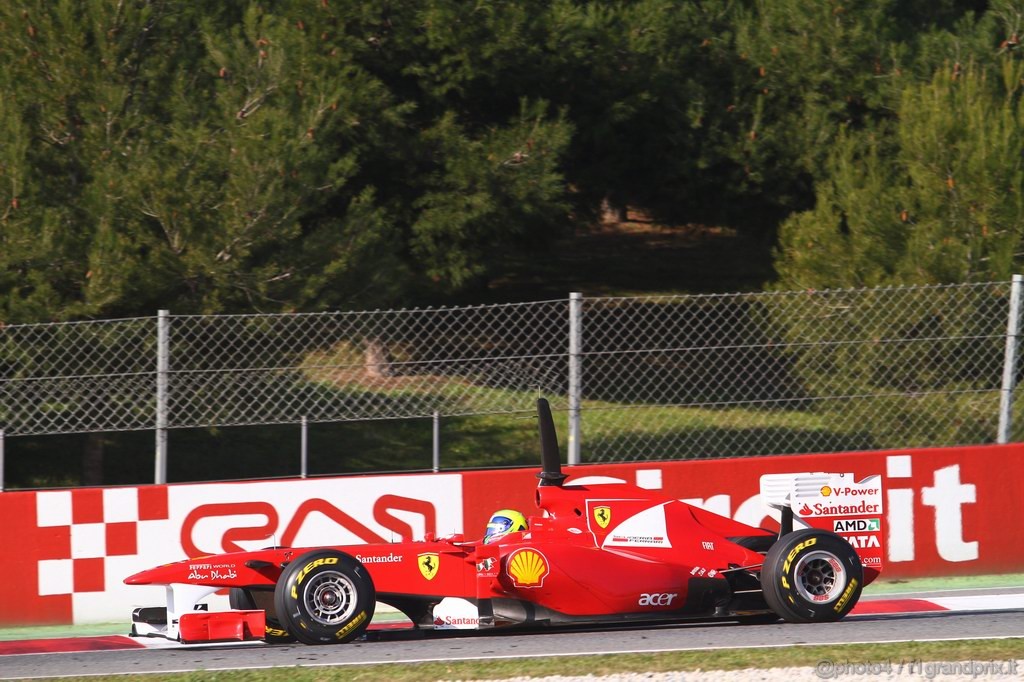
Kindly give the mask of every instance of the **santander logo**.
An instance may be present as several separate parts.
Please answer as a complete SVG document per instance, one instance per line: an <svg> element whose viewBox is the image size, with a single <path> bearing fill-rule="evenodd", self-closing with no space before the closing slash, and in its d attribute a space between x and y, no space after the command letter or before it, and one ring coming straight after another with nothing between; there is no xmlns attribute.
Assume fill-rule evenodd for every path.
<svg viewBox="0 0 1024 682"><path fill-rule="evenodd" d="M809 505L804 502L797 515L807 517L834 516L843 515L877 513L881 512L880 505L863 501L858 503L844 504L828 504L816 503Z"/></svg>

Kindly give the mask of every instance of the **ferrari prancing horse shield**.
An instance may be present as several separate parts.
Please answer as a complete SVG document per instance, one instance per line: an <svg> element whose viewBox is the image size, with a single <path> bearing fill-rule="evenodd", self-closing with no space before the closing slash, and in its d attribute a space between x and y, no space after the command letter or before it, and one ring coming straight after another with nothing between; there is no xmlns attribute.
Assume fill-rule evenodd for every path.
<svg viewBox="0 0 1024 682"><path fill-rule="evenodd" d="M596 506L593 511L594 518L597 524L603 529L607 528L610 523L611 517L611 511L609 506Z"/></svg>
<svg viewBox="0 0 1024 682"><path fill-rule="evenodd" d="M436 576L439 566L439 555L436 553L425 553L418 555L418 566L421 573L426 580L431 580Z"/></svg>

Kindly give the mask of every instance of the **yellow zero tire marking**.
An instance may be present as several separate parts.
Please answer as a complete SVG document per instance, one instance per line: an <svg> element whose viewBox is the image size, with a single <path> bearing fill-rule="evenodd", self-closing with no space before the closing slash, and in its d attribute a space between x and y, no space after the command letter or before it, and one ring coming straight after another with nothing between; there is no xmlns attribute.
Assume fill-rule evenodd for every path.
<svg viewBox="0 0 1024 682"><path fill-rule="evenodd" d="M796 546L791 550L782 566L783 572L788 572L791 566L792 561L797 555L801 551L816 544L817 538L812 537Z"/></svg>
<svg viewBox="0 0 1024 682"><path fill-rule="evenodd" d="M333 565L338 563L338 557L326 557L324 558L316 559L306 564L303 568L297 575L295 583L297 585L301 583L307 575L311 571L318 566L327 565Z"/></svg>

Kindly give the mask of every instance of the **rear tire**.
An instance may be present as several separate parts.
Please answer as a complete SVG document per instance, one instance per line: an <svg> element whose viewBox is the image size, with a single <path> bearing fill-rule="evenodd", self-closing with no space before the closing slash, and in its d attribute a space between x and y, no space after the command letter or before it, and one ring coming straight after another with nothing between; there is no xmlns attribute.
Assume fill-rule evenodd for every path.
<svg viewBox="0 0 1024 682"><path fill-rule="evenodd" d="M805 529L788 534L777 541L767 553L761 575L762 590L767 604L781 617L788 622L798 623L839 621L852 609L859 599L863 585L863 572L859 557L850 544L834 533L817 529Z"/></svg>
<svg viewBox="0 0 1024 682"><path fill-rule="evenodd" d="M332 550L315 550L300 556L289 564L280 577L275 590L275 611L281 622L298 641L308 644L326 644L347 642L362 634L372 619L376 601L375 588L367 570L359 561L347 554Z"/></svg>

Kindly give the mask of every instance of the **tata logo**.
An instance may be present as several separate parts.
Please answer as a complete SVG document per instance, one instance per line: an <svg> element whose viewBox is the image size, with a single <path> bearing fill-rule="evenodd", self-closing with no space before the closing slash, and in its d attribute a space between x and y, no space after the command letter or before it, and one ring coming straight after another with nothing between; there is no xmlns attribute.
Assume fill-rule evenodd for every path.
<svg viewBox="0 0 1024 682"><path fill-rule="evenodd" d="M852 547L859 549L870 548L877 548L881 546L876 535L861 535L859 536L848 536L844 538L850 543Z"/></svg>
<svg viewBox="0 0 1024 682"><path fill-rule="evenodd" d="M833 532L838 533L861 532L874 532L880 530L880 519L855 519L835 520L834 525Z"/></svg>
<svg viewBox="0 0 1024 682"><path fill-rule="evenodd" d="M674 599L679 595L676 593L641 593L638 603L639 606L655 607L662 606L671 606Z"/></svg>

